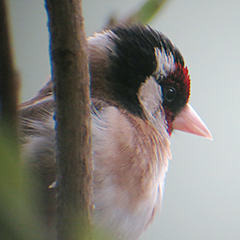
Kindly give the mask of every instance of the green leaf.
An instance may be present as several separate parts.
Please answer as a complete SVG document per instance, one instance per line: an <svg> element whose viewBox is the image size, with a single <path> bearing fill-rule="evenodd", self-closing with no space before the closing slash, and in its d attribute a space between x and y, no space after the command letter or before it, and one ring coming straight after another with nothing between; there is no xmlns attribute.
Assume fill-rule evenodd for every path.
<svg viewBox="0 0 240 240"><path fill-rule="evenodd" d="M124 21L125 23L134 22L148 23L163 7L165 3L168 0L148 0L139 10L134 13L128 18L125 20Z"/></svg>

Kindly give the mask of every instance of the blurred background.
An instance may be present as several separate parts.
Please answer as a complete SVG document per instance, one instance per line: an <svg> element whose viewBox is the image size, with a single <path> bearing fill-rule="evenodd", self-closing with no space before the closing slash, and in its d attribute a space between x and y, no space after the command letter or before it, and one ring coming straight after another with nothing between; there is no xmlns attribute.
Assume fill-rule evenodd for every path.
<svg viewBox="0 0 240 240"><path fill-rule="evenodd" d="M163 206L160 214L142 237L141 240L200 240L204 239L219 240L240 240L240 167L239 134L240 113L239 109L240 67L240 1L232 0L169 0L158 14L148 25L162 32L181 50L189 69L192 81L190 103L200 115L212 133L214 141L210 141L199 137L175 131L172 137L172 158L166 180ZM12 34L16 64L22 79L21 96L21 101L29 100L44 83L50 74L50 67L48 49L48 39L47 18L43 0L34 1L30 0L9 0ZM130 14L140 6L144 1L136 0L83 0L83 10L87 37L102 29L111 15L121 18Z"/></svg>

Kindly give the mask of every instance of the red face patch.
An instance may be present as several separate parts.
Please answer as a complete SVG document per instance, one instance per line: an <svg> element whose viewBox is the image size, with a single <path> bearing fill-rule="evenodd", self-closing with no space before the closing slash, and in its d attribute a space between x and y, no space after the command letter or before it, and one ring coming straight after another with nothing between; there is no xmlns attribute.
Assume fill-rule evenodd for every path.
<svg viewBox="0 0 240 240"><path fill-rule="evenodd" d="M190 76L189 76L187 67L183 67L180 63L176 63L176 66L175 71L171 72L168 76L163 79L160 84L162 86L163 96L163 104L166 116L166 122L168 129L167 129L170 136L173 129L172 128L172 123L176 117L189 100L190 92ZM171 98L168 97L170 96Z"/></svg>

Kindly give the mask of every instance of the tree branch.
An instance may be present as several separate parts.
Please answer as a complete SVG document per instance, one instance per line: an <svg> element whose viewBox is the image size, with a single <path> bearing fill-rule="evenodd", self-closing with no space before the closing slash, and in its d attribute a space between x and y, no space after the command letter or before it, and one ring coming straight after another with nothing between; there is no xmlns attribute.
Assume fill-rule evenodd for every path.
<svg viewBox="0 0 240 240"><path fill-rule="evenodd" d="M0 103L1 121L8 130L10 130L10 133L14 141L17 141L17 108L18 86L16 74L13 64L9 32L7 14L6 3L4 0L0 0Z"/></svg>
<svg viewBox="0 0 240 240"><path fill-rule="evenodd" d="M57 196L58 200L57 207L57 224L58 240L89 239L91 199L91 174L92 170L90 140L90 109L88 61L86 51L86 44L81 5L81 0L61 0L57 1L51 0L45 0L49 19L50 45L50 50L52 69L52 75L57 106L56 107L57 153L57 165L58 169L57 184Z"/></svg>

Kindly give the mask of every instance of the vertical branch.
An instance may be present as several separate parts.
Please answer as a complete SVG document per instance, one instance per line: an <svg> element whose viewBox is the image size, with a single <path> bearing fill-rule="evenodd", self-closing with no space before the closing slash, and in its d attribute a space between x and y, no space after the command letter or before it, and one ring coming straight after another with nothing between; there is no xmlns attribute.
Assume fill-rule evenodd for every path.
<svg viewBox="0 0 240 240"><path fill-rule="evenodd" d="M17 134L17 95L18 85L15 71L14 71L10 41L9 27L8 24L6 3L4 0L0 0L0 105L1 121L11 132L13 138L15 142Z"/></svg>
<svg viewBox="0 0 240 240"><path fill-rule="evenodd" d="M18 116L17 112L18 88L18 81L16 72L14 68L14 63L12 55L8 17L7 1L3 0L0 0L0 125L0 205L0 239L11 240L9 239L21 240L44 239L45 231L39 224L38 218L33 213L26 189L27 184L24 180L23 175L23 168L19 165L20 160L18 142Z"/></svg>
<svg viewBox="0 0 240 240"><path fill-rule="evenodd" d="M92 172L90 141L90 110L88 61L86 51L86 44L81 5L81 0L61 0L57 1L51 0L45 0L49 19L50 45L50 50L52 69L52 75L57 106L56 107L57 153L57 165L58 169L57 184L57 224L58 240L85 239L89 239L91 196L91 170ZM78 238L76 235L77 231L79 234Z"/></svg>

